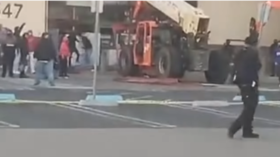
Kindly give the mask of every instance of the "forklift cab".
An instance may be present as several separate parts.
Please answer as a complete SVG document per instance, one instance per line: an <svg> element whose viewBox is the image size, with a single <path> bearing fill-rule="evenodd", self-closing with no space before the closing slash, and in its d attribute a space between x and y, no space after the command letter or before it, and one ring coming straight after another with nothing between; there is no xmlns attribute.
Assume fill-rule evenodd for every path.
<svg viewBox="0 0 280 157"><path fill-rule="evenodd" d="M152 64L152 40L153 28L157 26L155 22L153 21L142 21L138 23L136 27L136 32L134 40L133 49L133 56L134 62L136 65L145 66L151 66Z"/></svg>

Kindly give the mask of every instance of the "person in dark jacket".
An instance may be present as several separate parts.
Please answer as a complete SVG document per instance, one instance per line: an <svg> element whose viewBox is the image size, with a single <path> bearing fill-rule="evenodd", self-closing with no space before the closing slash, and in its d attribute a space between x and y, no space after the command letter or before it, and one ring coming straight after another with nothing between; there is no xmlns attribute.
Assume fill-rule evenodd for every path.
<svg viewBox="0 0 280 157"><path fill-rule="evenodd" d="M75 32L71 32L68 37L69 41L69 45L71 53L71 55L69 61L69 67L73 66L72 65L71 61L72 57L72 55L74 52L77 56L76 61L79 61L79 56L80 56L76 46L76 42L78 42L77 37L76 38L77 34Z"/></svg>
<svg viewBox="0 0 280 157"><path fill-rule="evenodd" d="M28 33L24 33L21 38L19 38L18 42L18 46L20 53L20 58L19 67L20 73L19 77L21 78L25 78L27 77L25 73L25 70L28 63L27 57L29 53L28 42Z"/></svg>
<svg viewBox="0 0 280 157"><path fill-rule="evenodd" d="M85 63L88 65L93 66L93 62L92 59L93 61L92 54L92 45L90 41L85 34L81 36L82 42L84 47L85 53Z"/></svg>
<svg viewBox="0 0 280 157"><path fill-rule="evenodd" d="M13 65L15 57L16 41L17 43L16 38L13 34L11 30L7 31L7 35L6 35L4 43L2 43L3 57L3 62L2 77L6 77L7 69L9 72L9 76L12 77L13 77Z"/></svg>
<svg viewBox="0 0 280 157"><path fill-rule="evenodd" d="M245 41L245 45L238 53L235 57L234 62L234 71L233 82L236 83L240 91L244 107L243 106L243 110L237 119L233 123L230 127L228 131L228 135L231 139L236 132L242 128L243 130L243 138L258 138L260 135L253 133L252 123L256 108L258 104L258 99L259 95L258 90L258 86L259 80L258 73L261 67L261 65L256 48L251 46L256 43L247 37Z"/></svg>
<svg viewBox="0 0 280 157"><path fill-rule="evenodd" d="M23 23L19 26L17 26L14 28L14 32L13 35L14 35L16 39L15 52L16 55L15 58L20 58L20 50L19 43L21 39L21 35L20 35L25 25L25 23ZM14 64L15 65L14 70L14 71L19 72L19 69L20 59L16 59L14 60L19 61Z"/></svg>
<svg viewBox="0 0 280 157"><path fill-rule="evenodd" d="M35 84L33 85L39 85L41 80L45 78L44 76L46 75L48 79L50 85L52 86L56 85L54 83L54 71L53 73L54 67L54 62L56 62L56 51L52 42L49 34L45 32L46 33L43 33L39 43L36 49L35 50L34 56L37 60L35 70L36 71Z"/></svg>
<svg viewBox="0 0 280 157"><path fill-rule="evenodd" d="M274 53L274 60L273 60L275 67L275 71L279 81L279 88L280 86L280 45L277 44L277 45L274 50L273 55Z"/></svg>
<svg viewBox="0 0 280 157"><path fill-rule="evenodd" d="M269 54L271 61L271 75L269 76L273 76L271 77L275 76L275 61L274 63L275 57L275 51L278 46L278 40L276 39L275 38L273 42L270 46L269 51L270 54Z"/></svg>
<svg viewBox="0 0 280 157"><path fill-rule="evenodd" d="M258 31L256 19L252 17L250 20L249 32L249 36L247 38L248 41L250 41L250 43L252 46L256 46L258 43L259 37L259 33Z"/></svg>

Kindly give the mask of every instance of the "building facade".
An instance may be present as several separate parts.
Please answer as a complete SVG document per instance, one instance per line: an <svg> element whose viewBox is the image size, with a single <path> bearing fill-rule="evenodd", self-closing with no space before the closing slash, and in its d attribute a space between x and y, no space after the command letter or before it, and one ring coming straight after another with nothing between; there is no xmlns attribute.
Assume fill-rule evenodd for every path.
<svg viewBox="0 0 280 157"><path fill-rule="evenodd" d="M69 2L63 1L59 2L33 1L0 1L0 23L6 27L13 28L24 22L26 23L25 31L26 30L32 29L35 35L39 35L44 31L51 27L56 27L60 24L65 25L70 18L74 21L84 21L88 22L88 25L92 25L91 21L94 21L94 16L90 12L90 8L87 3L80 1ZM211 34L209 42L211 44L220 45L227 39L244 39L248 34L249 21L251 17L257 17L258 7L260 2L256 1L197 1L196 3L192 2L194 6L197 6L202 9L211 18L210 23L209 30L211 30ZM266 46L270 44L273 39L280 39L280 16L280 10L272 10L269 21L265 26L261 38L261 45ZM117 2L106 2L105 5L115 5L119 7L125 5L125 1L121 3ZM102 24L106 23L107 26L110 26L110 22L103 20ZM109 14L113 14L110 8ZM104 12L108 12L105 7Z"/></svg>
<svg viewBox="0 0 280 157"><path fill-rule="evenodd" d="M261 1L202 1L198 1L198 7L204 10L206 14L211 17L209 29L211 30L211 34L209 42L211 44L219 44L223 43L227 39L244 39L248 35L249 27L249 21L251 17L257 17L258 13L258 8ZM267 46L271 44L274 39L280 39L280 10L272 9L268 23L263 27L263 31L261 37L260 46Z"/></svg>

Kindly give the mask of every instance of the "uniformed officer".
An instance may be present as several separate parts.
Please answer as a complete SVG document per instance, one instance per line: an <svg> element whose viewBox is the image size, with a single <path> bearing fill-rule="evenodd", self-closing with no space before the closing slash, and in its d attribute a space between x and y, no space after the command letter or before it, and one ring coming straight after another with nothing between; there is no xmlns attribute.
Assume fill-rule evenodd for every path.
<svg viewBox="0 0 280 157"><path fill-rule="evenodd" d="M236 132L242 128L243 130L243 138L258 138L260 135L253 133L252 123L254 118L255 111L258 104L258 97L259 95L258 90L258 86L259 80L258 73L261 67L261 65L256 48L251 45L255 45L255 42L251 40L248 36L245 40L245 45L238 53L235 57L234 62L234 71L233 82L236 83L240 91L244 107L243 106L243 110L237 119L233 123L228 130L228 135L231 139Z"/></svg>

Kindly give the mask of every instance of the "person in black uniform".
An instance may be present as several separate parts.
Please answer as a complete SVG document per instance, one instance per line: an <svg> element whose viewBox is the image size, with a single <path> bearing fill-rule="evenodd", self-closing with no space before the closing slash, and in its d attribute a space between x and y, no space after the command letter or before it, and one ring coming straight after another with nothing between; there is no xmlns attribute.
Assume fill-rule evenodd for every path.
<svg viewBox="0 0 280 157"><path fill-rule="evenodd" d="M269 76L273 76L271 77L275 76L275 71L276 73L275 66L275 62L274 64L275 57L276 53L275 55L275 50L277 49L278 45L278 40L276 39L275 38L273 42L270 46L269 50L269 54L271 61L271 65L270 63L271 67L271 75Z"/></svg>
<svg viewBox="0 0 280 157"><path fill-rule="evenodd" d="M259 95L258 90L258 86L259 80L258 73L261 67L261 64L258 55L257 49L251 45L255 45L254 41L247 37L245 40L245 46L239 51L235 57L234 62L234 71L233 82L237 85L240 90L241 95L244 107L243 106L243 110L237 119L233 123L228 130L228 137L232 138L236 132L242 128L243 130L243 138L258 138L260 135L253 133L252 123L254 118L255 111L258 104L258 99Z"/></svg>
<svg viewBox="0 0 280 157"><path fill-rule="evenodd" d="M5 41L2 45L3 55L3 64L2 77L6 77L7 69L9 72L9 76L11 77L15 76L13 74L13 65L15 57L16 42L16 38L11 30L9 30L8 29L7 34Z"/></svg>

